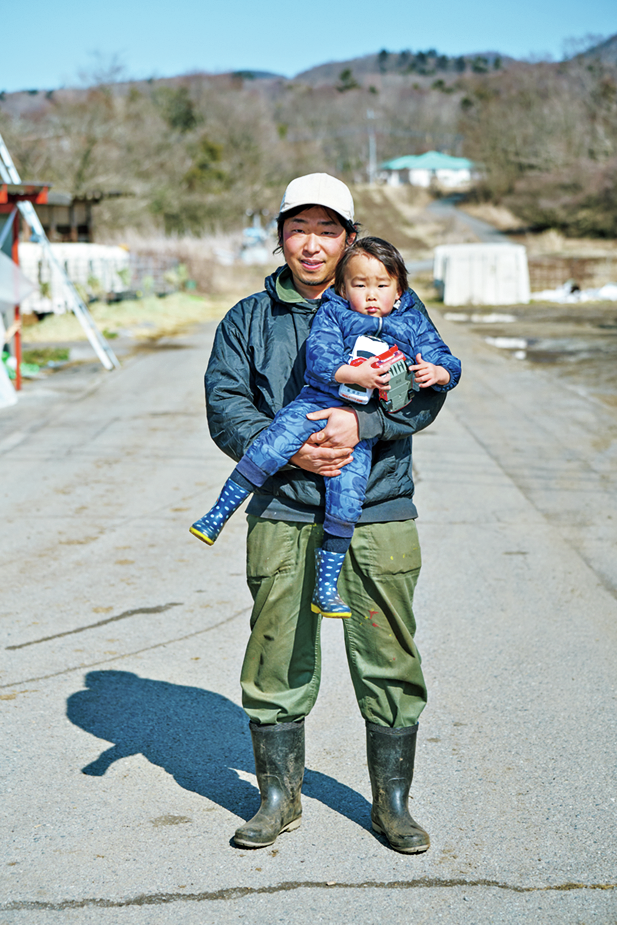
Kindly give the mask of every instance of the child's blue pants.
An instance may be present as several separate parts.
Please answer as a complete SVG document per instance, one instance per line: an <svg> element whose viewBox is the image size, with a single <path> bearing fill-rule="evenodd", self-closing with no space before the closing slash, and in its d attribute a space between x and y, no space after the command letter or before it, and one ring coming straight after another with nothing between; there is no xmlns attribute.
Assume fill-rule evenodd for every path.
<svg viewBox="0 0 617 925"><path fill-rule="evenodd" d="M278 412L271 425L256 438L238 464L237 471L258 487L287 463L311 435L324 428L328 420L313 421L306 418L308 413L333 407L347 407L344 403L306 385L297 398ZM353 460L342 468L337 477L325 477L326 503L324 530L334 536L351 537L362 510L372 459L372 447L376 440L359 441L353 450Z"/></svg>

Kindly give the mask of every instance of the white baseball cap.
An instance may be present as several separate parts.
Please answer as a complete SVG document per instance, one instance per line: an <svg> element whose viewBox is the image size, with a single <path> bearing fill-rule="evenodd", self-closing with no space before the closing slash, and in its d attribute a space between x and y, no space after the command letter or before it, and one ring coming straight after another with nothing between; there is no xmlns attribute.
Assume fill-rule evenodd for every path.
<svg viewBox="0 0 617 925"><path fill-rule="evenodd" d="M340 215L345 220L353 223L354 217L354 205L352 196L347 186L341 181L325 173L314 173L296 178L290 182L286 189L281 203L280 214L304 205L318 205L331 209Z"/></svg>

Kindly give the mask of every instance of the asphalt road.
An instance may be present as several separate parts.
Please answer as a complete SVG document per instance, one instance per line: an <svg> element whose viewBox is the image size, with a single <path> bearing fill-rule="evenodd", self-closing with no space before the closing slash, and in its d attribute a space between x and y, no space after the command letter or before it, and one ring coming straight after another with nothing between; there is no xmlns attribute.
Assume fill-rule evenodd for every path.
<svg viewBox="0 0 617 925"><path fill-rule="evenodd" d="M467 227L481 243L509 243L509 237L487 222L474 217L462 210L457 208L457 204L462 197L456 194L451 196L435 200L428 205L427 211L436 217L446 221L454 221Z"/></svg>
<svg viewBox="0 0 617 925"><path fill-rule="evenodd" d="M371 830L363 728L345 666L341 626L336 620L323 623L324 679L316 709L307 721L307 768L302 826L262 851L238 850L229 843L233 831L258 805L248 729L240 705L238 673L248 632L249 596L243 581L245 519L238 513L212 550L188 536L188 525L210 505L231 465L206 436L201 381L214 326L126 359L122 370L108 375L91 364L28 385L18 406L0 412L0 495L2 499L0 707L3 733L3 784L0 925L291 923L613 923L617 922L616 772L617 526L617 414L563 385L546 373L496 353L459 327L440 322L441 332L464 361L464 378L435 424L416 439L417 498L424 564L415 606L430 697L421 725L411 812L432 835L431 851L416 858L394 853Z"/></svg>
<svg viewBox="0 0 617 925"><path fill-rule="evenodd" d="M480 243L509 243L508 236L483 220L475 218L456 206L461 197L456 195L435 200L428 205L426 211L444 222L454 222L465 227L470 230ZM434 261L432 258L427 260L406 262L407 269L413 280L414 274L423 273L433 268Z"/></svg>

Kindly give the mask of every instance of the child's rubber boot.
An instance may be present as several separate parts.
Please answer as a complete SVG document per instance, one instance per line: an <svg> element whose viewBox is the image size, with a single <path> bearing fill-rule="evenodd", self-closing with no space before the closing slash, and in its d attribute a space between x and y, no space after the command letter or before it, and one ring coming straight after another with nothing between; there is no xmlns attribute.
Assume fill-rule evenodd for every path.
<svg viewBox="0 0 617 925"><path fill-rule="evenodd" d="M335 553L322 549L318 549L315 554L316 574L316 581L311 606L311 610L316 613L321 613L323 617L338 618L351 618L351 610L338 594L337 583L346 553Z"/></svg>
<svg viewBox="0 0 617 925"><path fill-rule="evenodd" d="M191 526L189 532L208 545L212 545L216 540L226 522L251 492L241 487L228 478L215 504L209 512Z"/></svg>

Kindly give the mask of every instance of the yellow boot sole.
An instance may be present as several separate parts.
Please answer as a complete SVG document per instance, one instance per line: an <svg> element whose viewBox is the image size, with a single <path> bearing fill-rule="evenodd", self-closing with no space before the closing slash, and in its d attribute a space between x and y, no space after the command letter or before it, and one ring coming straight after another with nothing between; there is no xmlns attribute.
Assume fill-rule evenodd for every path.
<svg viewBox="0 0 617 925"><path fill-rule="evenodd" d="M342 613L340 612L335 613L326 611L320 608L318 605L311 603L311 608L312 612L320 614L324 617L329 618L349 618L352 616L351 611Z"/></svg>
<svg viewBox="0 0 617 925"><path fill-rule="evenodd" d="M193 527L192 526L189 530L190 533L203 542L208 545L211 546L215 543L211 538L200 532Z"/></svg>

